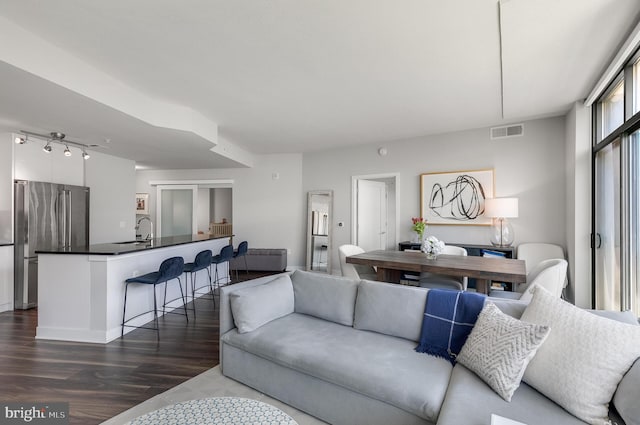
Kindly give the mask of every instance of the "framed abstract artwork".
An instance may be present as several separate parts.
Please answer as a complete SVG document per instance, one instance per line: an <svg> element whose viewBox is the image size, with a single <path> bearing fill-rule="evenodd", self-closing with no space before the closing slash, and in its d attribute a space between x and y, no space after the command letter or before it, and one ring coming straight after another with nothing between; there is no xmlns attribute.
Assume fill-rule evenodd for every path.
<svg viewBox="0 0 640 425"><path fill-rule="evenodd" d="M421 201L421 216L427 220L429 224L466 225L491 225L491 219L483 216L485 199L494 197L494 169L489 169L482 170L428 173L421 174L420 179Z"/></svg>

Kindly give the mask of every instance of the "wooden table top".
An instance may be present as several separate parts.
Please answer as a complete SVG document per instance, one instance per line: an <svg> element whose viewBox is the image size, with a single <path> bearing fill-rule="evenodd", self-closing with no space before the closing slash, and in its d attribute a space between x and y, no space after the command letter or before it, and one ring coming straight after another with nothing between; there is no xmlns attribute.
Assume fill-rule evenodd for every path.
<svg viewBox="0 0 640 425"><path fill-rule="evenodd" d="M418 272L429 272L454 276L465 276L473 278L505 282L521 283L526 281L525 263L523 260L487 257L449 255L441 254L435 259L428 259L424 253L419 252L397 251L377 250L346 257L346 263L369 265L379 268Z"/></svg>

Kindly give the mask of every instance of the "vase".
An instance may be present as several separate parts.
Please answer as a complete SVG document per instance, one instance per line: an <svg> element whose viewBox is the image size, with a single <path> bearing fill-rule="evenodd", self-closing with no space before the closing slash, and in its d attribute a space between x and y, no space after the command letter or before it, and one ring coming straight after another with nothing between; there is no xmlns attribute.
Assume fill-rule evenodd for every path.
<svg viewBox="0 0 640 425"><path fill-rule="evenodd" d="M437 254L433 253L425 253L427 258L427 259L434 260L437 258Z"/></svg>
<svg viewBox="0 0 640 425"><path fill-rule="evenodd" d="M421 233L415 232L415 234L413 242L421 245L421 247L423 243L425 238L424 233Z"/></svg>

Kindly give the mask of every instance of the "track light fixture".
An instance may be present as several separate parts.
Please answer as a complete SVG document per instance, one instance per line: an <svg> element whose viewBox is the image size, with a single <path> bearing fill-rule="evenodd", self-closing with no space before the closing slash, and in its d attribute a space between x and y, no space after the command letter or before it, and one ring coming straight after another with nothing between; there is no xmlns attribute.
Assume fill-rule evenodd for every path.
<svg viewBox="0 0 640 425"><path fill-rule="evenodd" d="M90 147L100 147L97 145L88 145L77 142L70 141L65 139L66 135L60 132L51 132L47 135L29 132L27 131L21 130L19 135L16 136L14 140L16 144L25 144L28 140L29 136L40 138L46 141L46 143L42 149L47 153L51 153L53 149L52 147L52 143L57 143L64 146L65 148L63 152L65 156L70 157L72 153L68 146L76 147L82 150L82 157L85 161L90 158L90 156L86 149Z"/></svg>

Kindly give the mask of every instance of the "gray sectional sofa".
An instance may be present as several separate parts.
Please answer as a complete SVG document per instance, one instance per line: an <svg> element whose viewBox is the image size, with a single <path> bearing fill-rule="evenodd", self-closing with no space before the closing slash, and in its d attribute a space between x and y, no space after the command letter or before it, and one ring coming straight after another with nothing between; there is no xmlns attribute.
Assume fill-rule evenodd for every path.
<svg viewBox="0 0 640 425"><path fill-rule="evenodd" d="M453 366L446 360L414 351L420 335L427 293L425 289L368 281L356 281L340 277L297 271L293 273L266 277L220 288L220 364L223 374L332 424L394 424L489 425L493 413L532 425L585 423L523 382L510 402L506 402L472 372L460 364ZM640 397L640 360L621 381L614 402L629 425L640 423L640 412L635 405ZM525 304L508 300L495 300L495 304L505 313L518 318L524 310ZM618 425L625 423L617 416Z"/></svg>

